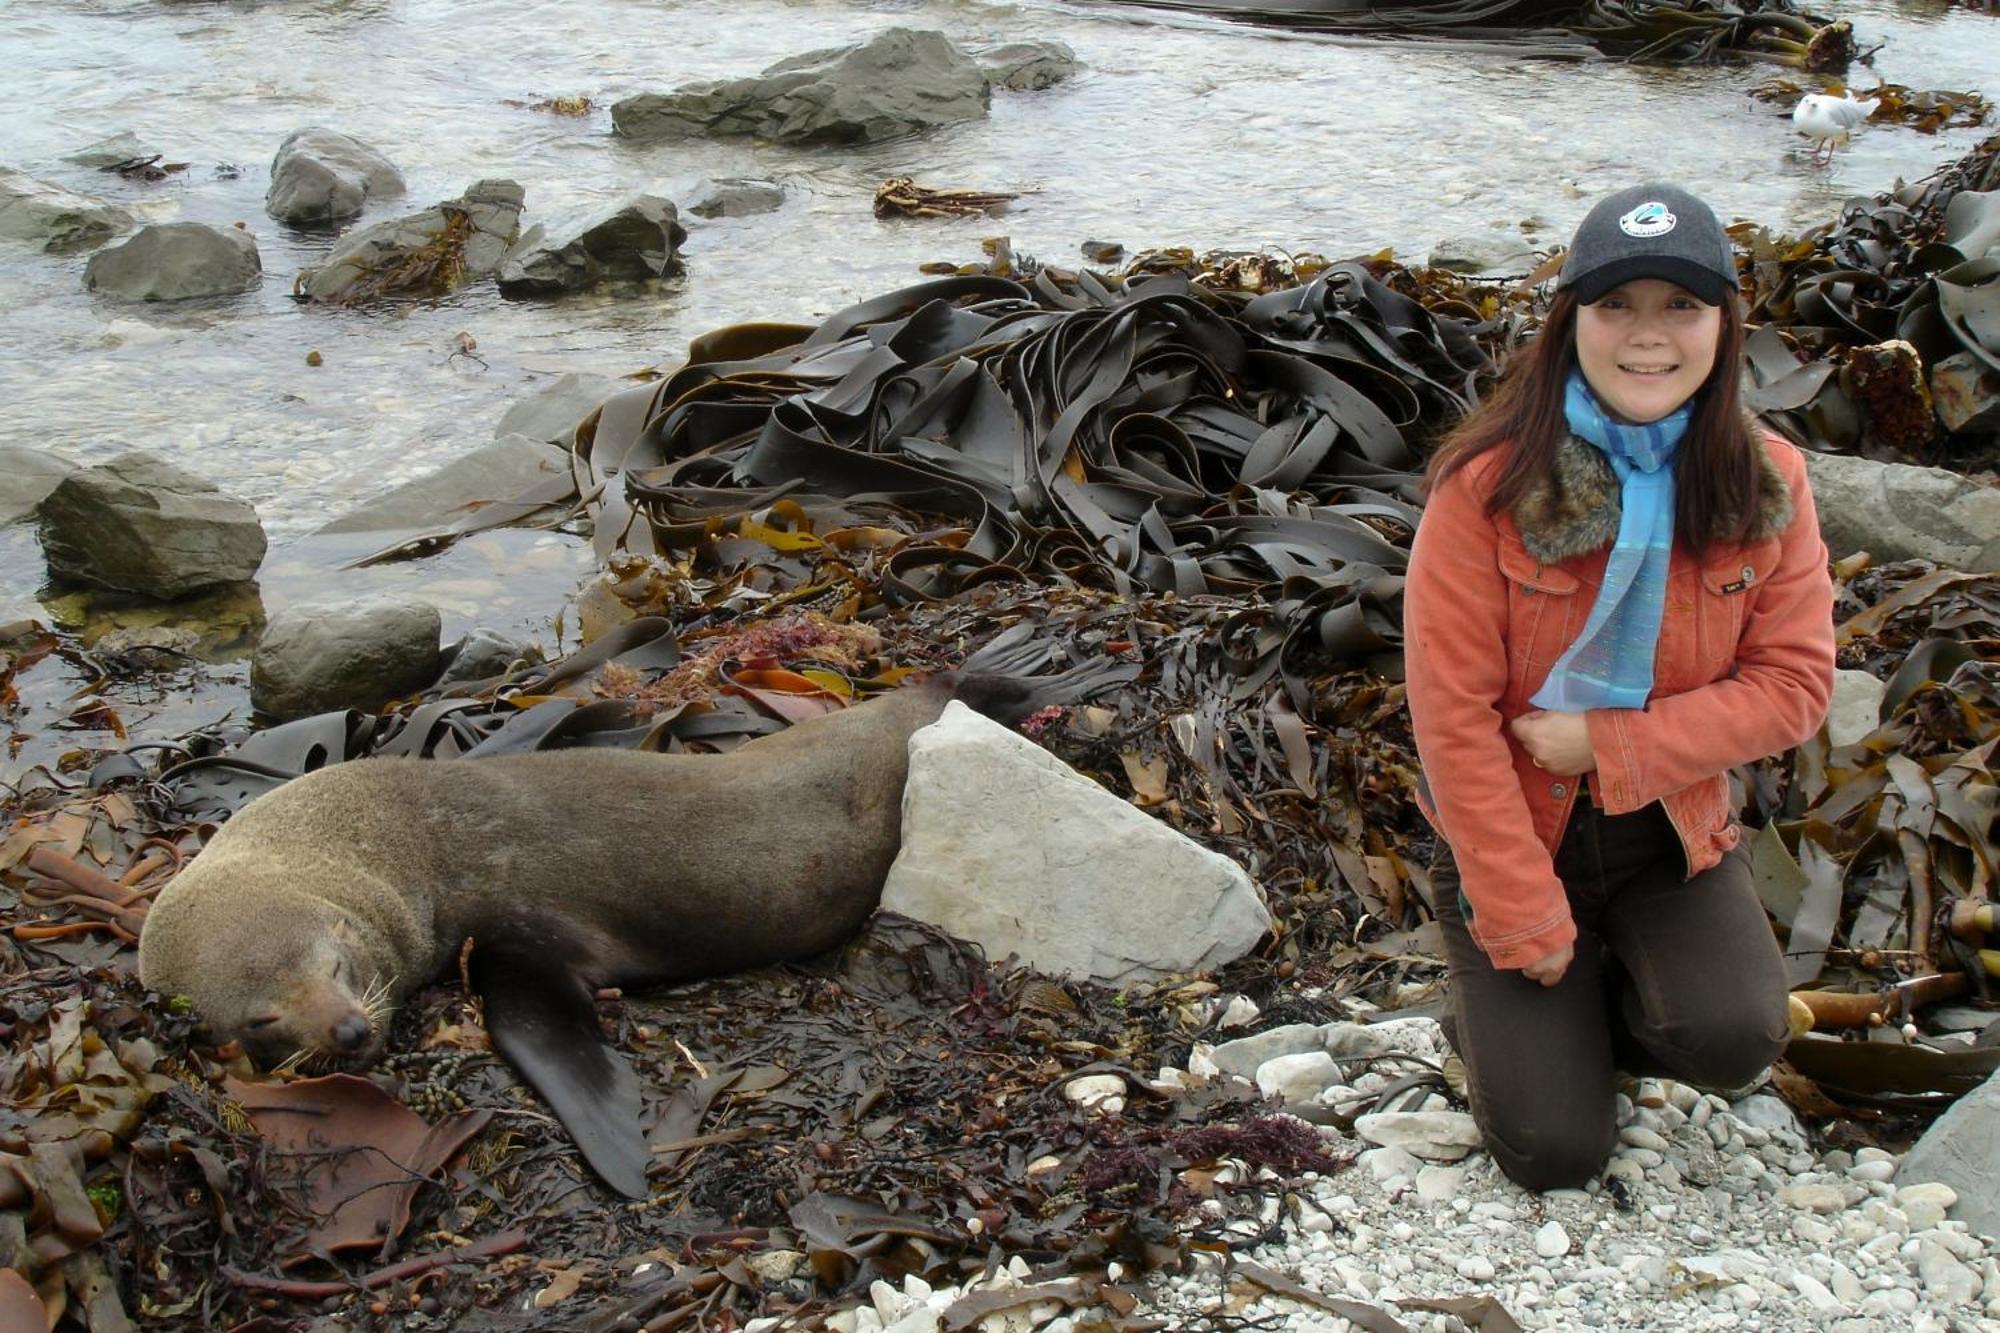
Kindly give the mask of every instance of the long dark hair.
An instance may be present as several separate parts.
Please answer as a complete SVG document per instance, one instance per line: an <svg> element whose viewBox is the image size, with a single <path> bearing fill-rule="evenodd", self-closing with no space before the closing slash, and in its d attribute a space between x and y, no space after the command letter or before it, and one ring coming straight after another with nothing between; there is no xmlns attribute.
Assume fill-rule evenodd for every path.
<svg viewBox="0 0 2000 1333"><path fill-rule="evenodd" d="M1576 364L1575 337L1578 303L1573 291L1558 292L1539 334L1514 360L1489 396L1439 444L1427 467L1426 486L1433 490L1478 455L1504 445L1509 447L1485 507L1489 515L1511 508L1534 486L1551 475L1558 445L1568 432L1564 406L1569 371ZM1675 456L1676 496L1675 537L1698 555L1716 545L1745 540L1755 520L1756 443L1740 396L1745 331L1734 296L1724 301L1714 364L1696 395L1694 415Z"/></svg>

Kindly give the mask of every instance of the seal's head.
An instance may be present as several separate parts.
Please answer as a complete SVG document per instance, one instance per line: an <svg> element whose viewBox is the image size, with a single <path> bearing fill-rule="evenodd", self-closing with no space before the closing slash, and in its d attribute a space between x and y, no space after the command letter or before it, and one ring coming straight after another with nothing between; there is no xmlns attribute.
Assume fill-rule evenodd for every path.
<svg viewBox="0 0 2000 1333"><path fill-rule="evenodd" d="M150 910L140 940L140 973L143 984L168 996L186 996L218 1042L236 1040L261 1067L365 1068L381 1054L395 995L395 965L361 917L301 884L260 883L252 892L231 892L225 867L203 876L199 860L163 891Z"/></svg>

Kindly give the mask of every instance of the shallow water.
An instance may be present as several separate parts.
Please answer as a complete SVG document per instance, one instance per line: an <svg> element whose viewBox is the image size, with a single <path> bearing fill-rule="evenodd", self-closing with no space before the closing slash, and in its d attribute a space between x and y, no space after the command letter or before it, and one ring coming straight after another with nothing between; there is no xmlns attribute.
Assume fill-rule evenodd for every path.
<svg viewBox="0 0 2000 1333"><path fill-rule="evenodd" d="M811 319L919 278L920 261L976 258L980 238L1005 231L1019 251L1069 263L1084 240L1355 253L1386 247L1416 259L1442 238L1529 224L1534 243L1556 245L1598 192L1650 174L1681 178L1729 214L1788 228L1824 221L1841 198L1930 172L1981 137L1873 127L1827 169L1809 164L1783 113L1746 95L1779 68L1751 62L1690 71L1526 59L1441 45L1335 43L1185 16L1067 3L836 3L832 0L237 0L44 0L0 7L12 115L0 121L0 164L136 207L150 220L244 221L260 242L266 278L258 292L222 301L139 307L89 295L80 286L84 261L0 243L1 441L42 445L87 462L136 446L162 452L256 504L276 544L266 604L321 589L313 549L292 543L352 502L486 440L508 403L567 369L617 373L674 360L692 335L739 319ZM287 230L261 212L271 154L289 131L322 123L373 142L406 172L408 198L371 207L364 222L427 205L484 176L511 176L526 185L529 223L562 220L645 189L684 199L704 176L766 176L787 184L790 201L775 215L690 225L686 278L646 296L519 304L485 289L383 312L318 309L291 300L291 277L325 253L330 237ZM1076 81L1036 94L996 93L990 119L863 150L798 150L735 140L634 146L611 137L608 106L622 95L754 71L785 55L866 36L893 22L941 28L970 47L1035 37L1068 41L1089 67ZM2000 19L1933 0L1827 0L1819 8L1852 19L1881 77L1919 87L2000 89ZM875 184L897 173L931 184L1028 191L1002 219L878 222L869 209ZM133 184L63 162L64 155L125 129L190 170L159 185ZM30 533L0 531L0 618L34 611L41 565ZM565 94L591 97L598 110L578 121L506 105ZM424 575L342 575L342 586L421 585ZM478 359L451 355L462 331L476 337Z"/></svg>

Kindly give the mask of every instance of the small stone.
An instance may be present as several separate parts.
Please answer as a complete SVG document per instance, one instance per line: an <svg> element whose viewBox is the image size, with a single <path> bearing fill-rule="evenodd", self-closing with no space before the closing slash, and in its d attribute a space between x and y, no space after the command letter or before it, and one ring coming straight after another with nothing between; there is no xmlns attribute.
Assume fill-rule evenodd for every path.
<svg viewBox="0 0 2000 1333"><path fill-rule="evenodd" d="M1456 1269L1459 1276L1470 1281L1489 1281L1495 1276L1495 1270L1491 1261L1483 1256L1474 1255L1459 1260Z"/></svg>
<svg viewBox="0 0 2000 1333"><path fill-rule="evenodd" d="M1536 1253L1544 1259L1551 1259L1567 1254L1571 1246L1571 1239L1559 1221L1549 1220L1535 1233L1534 1242Z"/></svg>
<svg viewBox="0 0 2000 1333"><path fill-rule="evenodd" d="M1838 1186L1827 1184L1811 1184L1793 1183L1780 1189L1777 1196L1780 1202L1821 1214L1831 1214L1843 1211L1847 1205L1844 1193Z"/></svg>
<svg viewBox="0 0 2000 1333"><path fill-rule="evenodd" d="M1071 1080L1063 1088L1065 1097L1086 1111L1107 1116L1119 1114L1124 1109L1126 1088L1123 1078L1116 1074L1085 1075Z"/></svg>
<svg viewBox="0 0 2000 1333"><path fill-rule="evenodd" d="M305 358L306 364L311 367L318 367L322 365L324 360L322 355L317 349L307 351Z"/></svg>
<svg viewBox="0 0 2000 1333"><path fill-rule="evenodd" d="M1620 1131L1619 1136L1622 1142L1633 1147L1651 1150L1658 1153L1664 1153L1669 1147L1668 1141L1657 1132L1639 1125L1629 1125Z"/></svg>

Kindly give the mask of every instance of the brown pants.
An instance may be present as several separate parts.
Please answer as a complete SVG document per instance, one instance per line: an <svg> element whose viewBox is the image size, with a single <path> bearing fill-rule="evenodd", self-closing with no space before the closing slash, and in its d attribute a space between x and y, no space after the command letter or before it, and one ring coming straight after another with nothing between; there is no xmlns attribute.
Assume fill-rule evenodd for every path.
<svg viewBox="0 0 2000 1333"><path fill-rule="evenodd" d="M1544 987L1515 970L1496 970L1468 933L1459 901L1460 875L1449 848L1440 840L1431 874L1448 963L1457 1048L1466 1066L1472 1111L1496 1161L1512 1180L1535 1190L1577 1186L1597 1174L1615 1144L1615 1069L1668 1076L1701 1086L1736 1087L1755 1077L1778 1055L1787 1036L1785 974L1775 938L1752 883L1746 850L1739 848L1690 881L1677 835L1658 803L1622 817L1609 815L1580 799L1554 861L1579 931L1573 962L1557 986Z"/></svg>

